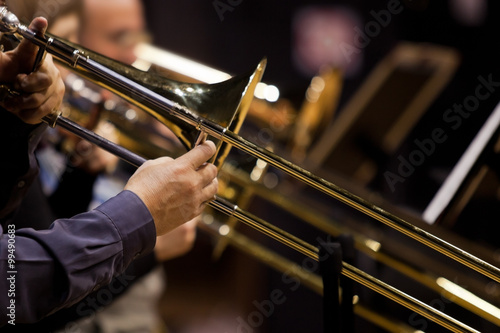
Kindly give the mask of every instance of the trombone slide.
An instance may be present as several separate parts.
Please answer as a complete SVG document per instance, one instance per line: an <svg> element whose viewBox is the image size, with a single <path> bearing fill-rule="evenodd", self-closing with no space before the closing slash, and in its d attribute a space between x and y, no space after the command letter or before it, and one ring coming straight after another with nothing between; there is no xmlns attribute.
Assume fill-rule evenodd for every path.
<svg viewBox="0 0 500 333"><path fill-rule="evenodd" d="M381 281L343 261L341 273L345 276L363 285L411 310L429 319L454 332L480 332L420 301ZM306 255L316 261L320 261L319 254L319 250L315 247L285 232L262 220L252 216L251 214L242 210L217 196L216 199L207 204L213 208L236 217L267 235L289 246ZM64 128L86 139L111 153L115 154L127 162L138 167L147 160L110 141L96 134L61 116L58 115L49 121L54 125L60 125Z"/></svg>
<svg viewBox="0 0 500 333"><path fill-rule="evenodd" d="M17 34L39 46L41 52L49 52L80 74L122 97L131 103L145 110L171 128L174 132L189 149L195 145L201 131L219 141L219 149L218 162L222 163L229 146L235 147L266 162L314 188L432 248L493 279L500 283L500 270L492 265L395 216L372 204L276 155L269 151L252 143L237 135L249 104L253 96L248 93L254 90L263 73L266 61L261 62L253 73L245 76L233 78L215 85L186 84L164 80L158 77L149 76L145 73L103 57L47 35L42 35L30 30L19 22L15 16L2 6L0 10L0 31L10 34ZM351 265L342 263L342 274L354 280L410 309L456 332L476 332L473 329L357 269ZM208 205L229 215L237 217L268 235L288 245L315 260L319 260L318 249L272 226L231 204L217 198ZM136 167L144 162L143 157L135 157L116 148L121 158L130 159ZM66 122L58 115L54 115L50 121L53 125ZM113 144L101 143L102 149L111 148Z"/></svg>

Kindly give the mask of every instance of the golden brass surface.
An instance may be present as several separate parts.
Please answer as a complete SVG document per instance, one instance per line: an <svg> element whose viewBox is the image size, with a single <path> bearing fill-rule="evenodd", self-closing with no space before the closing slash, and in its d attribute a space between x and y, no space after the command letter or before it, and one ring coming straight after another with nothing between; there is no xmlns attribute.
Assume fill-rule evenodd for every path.
<svg viewBox="0 0 500 333"><path fill-rule="evenodd" d="M193 148L200 135L207 134L218 143L219 151L214 161L219 168L224 161L230 147L234 147L254 157L262 160L300 181L369 216L500 283L500 269L385 210L362 198L342 188L243 138L237 134L245 117L253 95L253 90L261 78L266 64L266 60L261 61L254 71L246 75L234 77L224 82L213 84L191 84L170 80L132 68L76 45L61 40L54 36L42 36L33 32L13 19L11 14L1 7L0 15L3 32L18 34L41 47L84 77L113 92L149 113L170 128L188 149ZM477 332L474 329L377 279L349 264L344 262L342 266L342 274L441 325L455 332ZM210 202L210 206L228 215L233 216L271 237L315 260L319 260L317 248L220 198Z"/></svg>

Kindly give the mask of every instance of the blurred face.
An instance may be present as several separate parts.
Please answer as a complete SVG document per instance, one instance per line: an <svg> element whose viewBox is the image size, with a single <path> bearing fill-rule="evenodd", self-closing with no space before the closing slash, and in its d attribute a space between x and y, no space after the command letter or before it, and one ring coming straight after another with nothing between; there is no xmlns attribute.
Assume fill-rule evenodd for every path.
<svg viewBox="0 0 500 333"><path fill-rule="evenodd" d="M59 37L61 37L72 42L77 42L78 31L80 27L79 25L79 21L78 17L76 13L71 13L57 19L56 21L49 23L48 31Z"/></svg>
<svg viewBox="0 0 500 333"><path fill-rule="evenodd" d="M75 43L78 42L78 32L80 28L80 22L77 13L71 13L66 15L59 17L56 21L50 22L48 28L49 32L57 36L65 39ZM64 66L57 65L61 74L64 80L70 71L70 70Z"/></svg>
<svg viewBox="0 0 500 333"><path fill-rule="evenodd" d="M79 43L84 47L106 56L130 65L136 60L133 50L138 43L144 39L145 33L145 24L143 18L143 9L140 0L84 0L85 5L82 29L80 33L80 39Z"/></svg>

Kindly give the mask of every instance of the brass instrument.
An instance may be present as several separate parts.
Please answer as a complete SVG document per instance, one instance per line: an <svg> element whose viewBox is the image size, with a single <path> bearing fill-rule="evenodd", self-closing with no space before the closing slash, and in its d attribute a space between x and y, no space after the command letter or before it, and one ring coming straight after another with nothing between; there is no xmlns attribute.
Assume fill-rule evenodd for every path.
<svg viewBox="0 0 500 333"><path fill-rule="evenodd" d="M344 234L354 235L356 250L410 278L415 282L451 299L458 305L496 325L500 325L500 309L493 305L500 294L491 290L485 293L484 282L465 276L461 270L449 267L443 268L443 263L402 243L384 235L368 226L356 226L352 221L343 225L325 214L318 203L303 196L281 194L298 192L283 181L277 184L275 172L268 173L267 163L257 160L250 168L235 166L231 163L225 163L219 171L219 195L243 208L249 207L255 198L263 200L271 204L273 209L282 209L285 213L289 213L317 229L335 237ZM296 122L291 130L287 127L280 126L290 144L292 160L303 161L304 151L312 140L312 134L321 135L321 125L325 126L335 111L335 105L340 95L341 73L331 68L324 68L318 75L313 77L305 95L305 100L301 108L295 115ZM299 280L304 282L305 286L318 293L322 294L322 282L318 276L301 271L299 266L245 236L243 231L237 231L238 220L230 217L225 218L216 212L207 209L201 229L209 232L215 240L213 254L213 259L218 259L226 247L230 245L254 257L278 271L297 272ZM140 44L136 51L138 62L146 69L153 67L169 77L181 76L182 80L207 83L228 79L230 75L149 45ZM366 310L359 311L358 315L392 332L398 332L405 329L394 328L386 317ZM260 102L258 108L266 108L265 113L274 117L274 103ZM257 99L252 102L247 118L260 125L262 121L251 117L255 107L254 103L263 97L256 95ZM468 293L456 283L444 277L453 277L468 286ZM493 304L483 301L478 297L487 297ZM462 239L457 239L460 244L470 245ZM359 302L355 306L355 311L363 307ZM267 128L272 127L268 122L263 124ZM193 66L197 71L189 70L189 66ZM198 75L200 73L210 73L204 76ZM169 64L167 60L174 60Z"/></svg>
<svg viewBox="0 0 500 333"><path fill-rule="evenodd" d="M204 215L202 223L199 225L201 229L216 237L221 237L227 240L229 244L259 260L265 264L278 271L296 278L308 288L319 295L323 295L323 283L321 277L314 273L308 271L294 262L272 251L267 249L251 239L229 227L225 224L217 222L212 215ZM390 332L409 333L415 332L415 329L402 322L386 316L382 315L362 304L353 298L354 309L353 310L355 314Z"/></svg>
<svg viewBox="0 0 500 333"><path fill-rule="evenodd" d="M189 84L151 75L122 64L73 44L58 39L54 36L37 34L20 23L15 16L4 7L0 7L0 31L27 39L40 47L38 60L42 60L44 52L49 52L80 75L115 93L129 102L146 111L170 128L189 150L207 135L218 144L218 150L214 162L218 167L222 165L230 147L234 147L261 160L306 184L371 217L500 283L500 269L445 241L438 237L327 181L322 179L277 155L241 137L237 134L246 115L256 84L261 79L266 63L265 59L257 66L256 70L244 76L238 76L216 84ZM455 332L475 332L476 330L348 264L342 262L342 274L441 325ZM220 198L216 198L209 206L234 217L316 261L320 260L318 248ZM44 120L52 126L59 125L110 151L134 165L139 166L145 159L111 143L67 120L58 113Z"/></svg>
<svg viewBox="0 0 500 333"><path fill-rule="evenodd" d="M130 105L120 98L106 97L99 93L100 89L77 75L69 72L64 79L66 90L61 109L61 115L93 131L99 126L106 129L113 141L127 149L133 151L137 154L150 158L158 156L169 155L173 157L180 155L186 151L180 144L176 137L169 132L163 124L158 122L148 114ZM64 153L71 156L73 148L70 142L63 137L58 139Z"/></svg>

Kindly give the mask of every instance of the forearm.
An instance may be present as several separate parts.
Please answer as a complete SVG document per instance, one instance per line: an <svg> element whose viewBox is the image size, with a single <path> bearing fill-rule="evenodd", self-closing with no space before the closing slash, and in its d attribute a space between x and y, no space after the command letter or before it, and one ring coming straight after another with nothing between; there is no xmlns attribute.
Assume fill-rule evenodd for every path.
<svg viewBox="0 0 500 333"><path fill-rule="evenodd" d="M18 229L15 234L15 288L16 322L21 323L34 322L61 308L71 306L95 290L110 283L113 277L123 272L133 260L143 253L149 253L153 249L156 237L154 224L148 210L134 193L124 192L94 210L71 218L58 220L47 231L37 231L30 229ZM9 287L6 273L12 270L8 265L8 235L3 234L1 239L0 254L0 326L6 323L8 318L5 312L10 301L8 294Z"/></svg>

